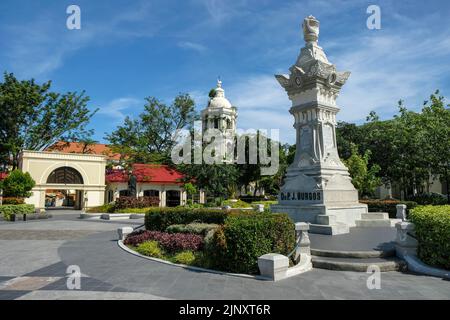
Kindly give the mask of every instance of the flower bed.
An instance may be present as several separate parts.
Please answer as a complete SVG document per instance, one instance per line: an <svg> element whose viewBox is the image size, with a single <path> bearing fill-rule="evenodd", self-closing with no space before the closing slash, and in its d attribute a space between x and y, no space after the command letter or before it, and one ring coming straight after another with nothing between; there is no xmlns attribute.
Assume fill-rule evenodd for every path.
<svg viewBox="0 0 450 320"><path fill-rule="evenodd" d="M220 210L195 210L183 208L156 208L150 210L146 215L146 231L133 232L125 239L124 244L140 253L174 262L223 271L254 274L258 273L257 258L267 253L279 253L287 255L293 248L295 244L295 230L294 223L286 214L246 213L240 211Z"/></svg>
<svg viewBox="0 0 450 320"><path fill-rule="evenodd" d="M450 270L450 205L445 205L441 206L420 206L412 210L410 217L415 226L415 232L418 242L418 256L421 260L429 265Z"/></svg>
<svg viewBox="0 0 450 320"><path fill-rule="evenodd" d="M170 233L154 231L145 230L131 233L124 242L124 244L133 246L137 246L144 242L153 240L158 242L165 250L172 252L180 251L185 250L191 250L195 251L200 250L203 245L203 238L200 236L195 234L177 233Z"/></svg>

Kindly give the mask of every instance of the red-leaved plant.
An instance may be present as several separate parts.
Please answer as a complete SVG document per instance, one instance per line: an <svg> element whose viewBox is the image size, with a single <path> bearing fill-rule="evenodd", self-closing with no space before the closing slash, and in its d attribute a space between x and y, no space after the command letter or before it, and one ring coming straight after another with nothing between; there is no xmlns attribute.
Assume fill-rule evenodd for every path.
<svg viewBox="0 0 450 320"><path fill-rule="evenodd" d="M136 246L143 242L152 240L156 241L166 250L171 252L188 250L197 251L201 249L203 245L203 239L200 235L184 233L168 233L164 232L154 231L144 230L146 231L138 231L134 232L127 236L124 242L127 246L128 245Z"/></svg>

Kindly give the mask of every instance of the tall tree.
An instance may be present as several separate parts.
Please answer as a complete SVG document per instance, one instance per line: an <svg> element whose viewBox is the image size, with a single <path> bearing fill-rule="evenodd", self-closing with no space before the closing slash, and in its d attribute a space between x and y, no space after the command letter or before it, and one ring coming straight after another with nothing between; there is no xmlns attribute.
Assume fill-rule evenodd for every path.
<svg viewBox="0 0 450 320"><path fill-rule="evenodd" d="M146 98L146 103L143 111L137 119L126 118L123 125L117 127L115 131L110 134L107 134L106 138L112 146L112 150L132 162L147 162L170 163L170 152L175 143L177 130L188 128L193 125L193 123L197 116L195 110L195 103L191 97L187 94L180 94L174 100L172 104L168 105L155 98L151 97Z"/></svg>
<svg viewBox="0 0 450 320"><path fill-rule="evenodd" d="M439 95L439 91L436 92L430 96L430 100L425 102L422 111L422 122L425 132L423 136L425 153L432 168L432 173L440 176L441 182L445 184L447 192L447 203L450 203L450 109L450 105L445 106L444 97Z"/></svg>
<svg viewBox="0 0 450 320"><path fill-rule="evenodd" d="M369 167L369 160L371 155L371 151L367 150L362 156L358 153L356 145L352 144L351 147L351 155L348 159L344 161L349 170L350 175L352 179L352 183L358 191L361 197L367 196L371 196L374 194L375 190L381 183L381 179L377 175L380 170L379 165L375 164Z"/></svg>
<svg viewBox="0 0 450 320"><path fill-rule="evenodd" d="M53 144L59 140L77 140L78 136L86 135L93 132L86 129L86 125L97 110L90 111L87 105L89 98L85 93L69 92L63 94L50 91L51 80L41 85L35 83L34 79L20 81L11 73L4 73L4 80L0 84L0 158L4 161L3 166L12 165L13 169L17 168L19 155L23 149L36 150L41 150Z"/></svg>

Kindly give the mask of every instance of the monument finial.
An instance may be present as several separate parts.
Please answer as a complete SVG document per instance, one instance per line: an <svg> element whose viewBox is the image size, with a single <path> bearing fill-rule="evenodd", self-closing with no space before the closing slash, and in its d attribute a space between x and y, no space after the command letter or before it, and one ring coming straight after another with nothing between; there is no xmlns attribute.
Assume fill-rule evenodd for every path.
<svg viewBox="0 0 450 320"><path fill-rule="evenodd" d="M222 81L220 79L220 75L217 80L217 88L221 88L222 86Z"/></svg>
<svg viewBox="0 0 450 320"><path fill-rule="evenodd" d="M302 25L304 37L305 42L318 42L319 30L320 23L314 16L310 15L309 16L305 18Z"/></svg>

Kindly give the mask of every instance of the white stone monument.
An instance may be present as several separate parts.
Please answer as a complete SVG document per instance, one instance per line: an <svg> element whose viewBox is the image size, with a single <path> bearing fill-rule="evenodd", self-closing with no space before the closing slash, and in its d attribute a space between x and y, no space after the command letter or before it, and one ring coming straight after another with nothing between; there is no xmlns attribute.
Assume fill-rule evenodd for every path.
<svg viewBox="0 0 450 320"><path fill-rule="evenodd" d="M290 69L290 75L276 75L275 77L286 91L292 103L290 112L295 118L294 128L296 128L296 152L294 162L288 167L284 185L281 188L277 205L272 205L272 212L284 212L289 214L295 222L310 222L310 232L316 233L333 234L348 233L351 226L355 226L355 220L361 219L361 214L367 213L367 206L358 202L358 193L351 182L348 170L340 159L337 151L335 127L336 123L336 114L340 110L335 103L341 88L349 77L350 72L339 72L334 65L329 62L322 48L318 44L319 22L313 15L305 18L302 26L306 45L302 48L296 63Z"/></svg>

